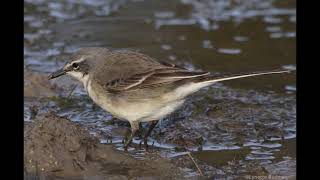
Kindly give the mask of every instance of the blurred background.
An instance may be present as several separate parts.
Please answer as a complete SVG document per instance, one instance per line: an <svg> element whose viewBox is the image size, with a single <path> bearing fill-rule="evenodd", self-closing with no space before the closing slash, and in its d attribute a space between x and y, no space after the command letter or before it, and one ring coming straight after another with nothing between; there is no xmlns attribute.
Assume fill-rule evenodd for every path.
<svg viewBox="0 0 320 180"><path fill-rule="evenodd" d="M45 77L66 62L69 55L81 47L98 46L113 48L130 49L145 53L157 59L180 65L189 69L208 71L215 73L245 72L278 69L296 69L296 0L143 0L24 0L24 26L25 122L32 122L35 115L50 110L61 116L65 116L89 129L92 134L99 136L102 143L106 143L106 139L111 138L115 147L122 151L121 137L128 125L113 120L111 116L92 103L80 85L68 77L61 78L51 83L47 82ZM191 97L188 103L178 113L160 122L150 140L163 157L180 159L184 152L192 151L207 176L226 175L234 177L247 173L266 173L294 176L296 164L295 142L296 124L296 73L256 77L225 82L203 90ZM191 177L195 175L196 170L180 164ZM136 157L140 157L141 151L133 149L129 152Z"/></svg>

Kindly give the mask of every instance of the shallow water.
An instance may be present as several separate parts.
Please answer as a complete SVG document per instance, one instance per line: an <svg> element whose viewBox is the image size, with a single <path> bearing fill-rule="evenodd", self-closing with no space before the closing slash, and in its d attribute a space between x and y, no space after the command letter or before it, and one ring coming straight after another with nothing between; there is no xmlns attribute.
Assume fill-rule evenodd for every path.
<svg viewBox="0 0 320 180"><path fill-rule="evenodd" d="M25 70L47 74L52 72L65 63L68 55L81 47L92 46L103 46L113 48L125 48L137 50L159 59L174 63L192 69L221 73L240 72L277 69L295 69L296 59L296 18L295 1L259 0L242 1L208 0L197 1L193 0L169 1L153 0L149 1L137 0L79 1L71 0L59 1L25 0L24 35L24 54ZM176 158L192 150L196 159L203 162L208 176L218 175L236 177L261 171L251 167L257 164L270 173L294 175L295 166L296 102L295 94L296 90L295 73L280 75L274 75L237 80L218 84L202 90L191 97L182 109L170 117L161 121L148 142L165 157ZM69 97L71 89L76 82L68 78L61 78L54 81L58 85L65 88L57 97L42 98L44 106L39 106L39 112L51 110L80 123L95 135L100 137L102 143L110 143L110 138L117 148L122 151L121 141L128 125L113 119L111 115L105 112L91 102L79 84ZM30 108L39 99L25 98L25 121L30 121L31 112ZM138 158L143 158L144 151L133 148L129 152ZM234 169L232 163L237 164L238 169ZM135 144L139 144L140 140L136 137ZM197 173L192 169L191 177ZM276 173L277 167L283 170Z"/></svg>

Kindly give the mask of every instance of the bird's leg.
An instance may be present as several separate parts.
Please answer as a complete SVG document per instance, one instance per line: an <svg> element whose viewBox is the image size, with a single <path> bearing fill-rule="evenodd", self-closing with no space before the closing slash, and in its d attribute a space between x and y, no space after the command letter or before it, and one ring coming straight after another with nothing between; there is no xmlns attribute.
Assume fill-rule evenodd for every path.
<svg viewBox="0 0 320 180"><path fill-rule="evenodd" d="M149 122L150 126L149 124L149 128L147 132L144 137L144 144L147 151L148 146L147 142L148 138L150 135L155 126L157 125L158 121L157 119L157 121L153 121Z"/></svg>
<svg viewBox="0 0 320 180"><path fill-rule="evenodd" d="M131 130L128 129L125 134L122 140L122 143L125 143L129 137L131 133ZM137 123L139 124L139 127L137 131L135 132L138 133L139 137L142 138L142 136L140 132L142 128L142 124L141 123ZM130 123L131 127L132 127L132 126Z"/></svg>
<svg viewBox="0 0 320 180"><path fill-rule="evenodd" d="M130 122L131 128L131 132L130 136L126 139L124 143L124 148L126 152L128 147L128 146L131 142L134 136L137 131L138 129L139 131L139 122L137 121L132 121L134 122Z"/></svg>
<svg viewBox="0 0 320 180"><path fill-rule="evenodd" d="M139 130L137 132L137 136L142 139L143 130L141 121L139 124Z"/></svg>
<svg viewBox="0 0 320 180"><path fill-rule="evenodd" d="M127 140L131 132L131 130L127 129L125 134L122 140L123 145Z"/></svg>

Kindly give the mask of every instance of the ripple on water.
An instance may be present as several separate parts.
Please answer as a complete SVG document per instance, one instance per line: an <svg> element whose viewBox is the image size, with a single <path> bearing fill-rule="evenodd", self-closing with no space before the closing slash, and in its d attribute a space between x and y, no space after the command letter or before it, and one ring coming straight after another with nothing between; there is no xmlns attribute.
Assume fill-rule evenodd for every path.
<svg viewBox="0 0 320 180"><path fill-rule="evenodd" d="M264 20L266 23L275 24L280 24L283 20L281 18L272 16L266 16L265 15Z"/></svg>
<svg viewBox="0 0 320 180"><path fill-rule="evenodd" d="M236 36L232 39L234 39L234 41L241 42L245 42L249 40L249 38L245 36Z"/></svg>
<svg viewBox="0 0 320 180"><path fill-rule="evenodd" d="M267 26L266 29L267 32L277 32L281 31L281 27L279 26Z"/></svg>
<svg viewBox="0 0 320 180"><path fill-rule="evenodd" d="M296 23L296 16L294 15L295 16L290 16L289 21L295 23Z"/></svg>
<svg viewBox="0 0 320 180"><path fill-rule="evenodd" d="M24 39L32 43L41 37L40 36L40 35L35 33L24 33Z"/></svg>
<svg viewBox="0 0 320 180"><path fill-rule="evenodd" d="M245 147L249 147L253 146L258 147L263 147L272 149L274 148L278 148L282 146L282 144L278 143L270 143L262 142L264 143L254 142L247 142L242 145Z"/></svg>
<svg viewBox="0 0 320 180"><path fill-rule="evenodd" d="M161 48L164 50L171 50L172 48L172 46L168 44L165 44L161 45Z"/></svg>
<svg viewBox="0 0 320 180"><path fill-rule="evenodd" d="M296 34L295 32L274 32L270 34L270 38L274 39L283 38L295 38Z"/></svg>
<svg viewBox="0 0 320 180"><path fill-rule="evenodd" d="M54 42L53 45L55 47L64 47L65 45L65 43L63 42Z"/></svg>
<svg viewBox="0 0 320 180"><path fill-rule="evenodd" d="M218 0L214 1L206 0L199 1L189 0L181 0L182 3L187 4L192 6L192 17L195 19L202 29L206 30L210 30L211 24L217 24L217 22L226 21L232 21L236 23L240 23L249 18L259 17L263 17L265 22L271 24L278 24L284 21L283 19L277 16L290 15L291 16L295 16L297 10L293 9L274 7L273 0L255 0L241 1L241 3L236 3L231 0Z"/></svg>
<svg viewBox="0 0 320 180"><path fill-rule="evenodd" d="M173 61L177 59L178 58L174 55L169 55L168 58L169 60Z"/></svg>
<svg viewBox="0 0 320 180"><path fill-rule="evenodd" d="M272 160L276 158L273 156L268 155L264 156L260 155L250 154L244 158L247 160Z"/></svg>
<svg viewBox="0 0 320 180"><path fill-rule="evenodd" d="M49 56L56 56L61 54L61 51L55 48L53 49L48 49L46 55Z"/></svg>
<svg viewBox="0 0 320 180"><path fill-rule="evenodd" d="M34 20L29 22L29 26L30 26L34 28L39 28L43 26L43 22L40 20L36 20L38 21Z"/></svg>
<svg viewBox="0 0 320 180"><path fill-rule="evenodd" d="M56 2L52 2L32 0L27 0L26 3L37 5L38 10L42 12L43 13L48 13L48 15L52 17L55 21L59 22L67 20L79 18L83 15L85 14L87 15L106 16L115 11L122 5L127 1L125 0L82 0L78 1L70 0Z"/></svg>
<svg viewBox="0 0 320 180"><path fill-rule="evenodd" d="M229 150L236 150L241 148L240 146L236 146L230 145L231 146L225 145L219 145L221 146L217 145L207 145L203 147L202 150L209 150L214 151Z"/></svg>
<svg viewBox="0 0 320 180"><path fill-rule="evenodd" d="M290 64L289 65L285 65L281 67L285 69L288 70L296 70L296 65Z"/></svg>
<svg viewBox="0 0 320 180"><path fill-rule="evenodd" d="M232 48L234 49L228 48L220 48L219 47L218 52L224 54L228 54L232 55L239 54L241 53L241 49Z"/></svg>
<svg viewBox="0 0 320 180"><path fill-rule="evenodd" d="M51 16L57 19L57 21L61 21L73 19L77 16L76 15L75 13L69 13L53 10L51 10L49 14Z"/></svg>
<svg viewBox="0 0 320 180"><path fill-rule="evenodd" d="M213 47L213 46L210 40L203 40L202 42L202 46L203 48L212 49Z"/></svg>
<svg viewBox="0 0 320 180"><path fill-rule="evenodd" d="M163 26L178 26L193 25L197 23L198 22L194 19L188 19L176 18L174 19L156 19L155 22L155 27L156 29L160 29Z"/></svg>
<svg viewBox="0 0 320 180"><path fill-rule="evenodd" d="M171 11L157 11L159 12L154 12L155 19L156 18L173 18L175 15L175 13Z"/></svg>
<svg viewBox="0 0 320 180"><path fill-rule="evenodd" d="M186 36L182 35L179 35L178 38L178 40L185 41L186 40Z"/></svg>
<svg viewBox="0 0 320 180"><path fill-rule="evenodd" d="M296 91L296 86L292 85L288 85L284 87L286 88L285 89L288 91Z"/></svg>
<svg viewBox="0 0 320 180"><path fill-rule="evenodd" d="M35 17L32 15L24 15L24 22L31 22L35 20Z"/></svg>
<svg viewBox="0 0 320 180"><path fill-rule="evenodd" d="M64 49L64 52L67 53L73 53L77 51L80 47L79 46L75 46L69 45L70 46L66 46Z"/></svg>
<svg viewBox="0 0 320 180"><path fill-rule="evenodd" d="M273 155L273 153L269 151L255 150L250 152L253 154L258 155Z"/></svg>

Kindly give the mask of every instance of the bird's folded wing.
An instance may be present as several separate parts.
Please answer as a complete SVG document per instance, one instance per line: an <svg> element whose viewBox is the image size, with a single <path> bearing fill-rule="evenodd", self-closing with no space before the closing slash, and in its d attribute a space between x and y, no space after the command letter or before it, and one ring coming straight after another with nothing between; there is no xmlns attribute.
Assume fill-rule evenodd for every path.
<svg viewBox="0 0 320 180"><path fill-rule="evenodd" d="M105 88L110 92L117 93L125 91L140 89L145 88L156 87L165 84L173 83L174 82L185 79L198 77L205 76L209 74L208 72L196 72L174 67L163 67L165 68L154 69L150 71L143 73L136 74L128 78L124 79L116 79L106 83Z"/></svg>

